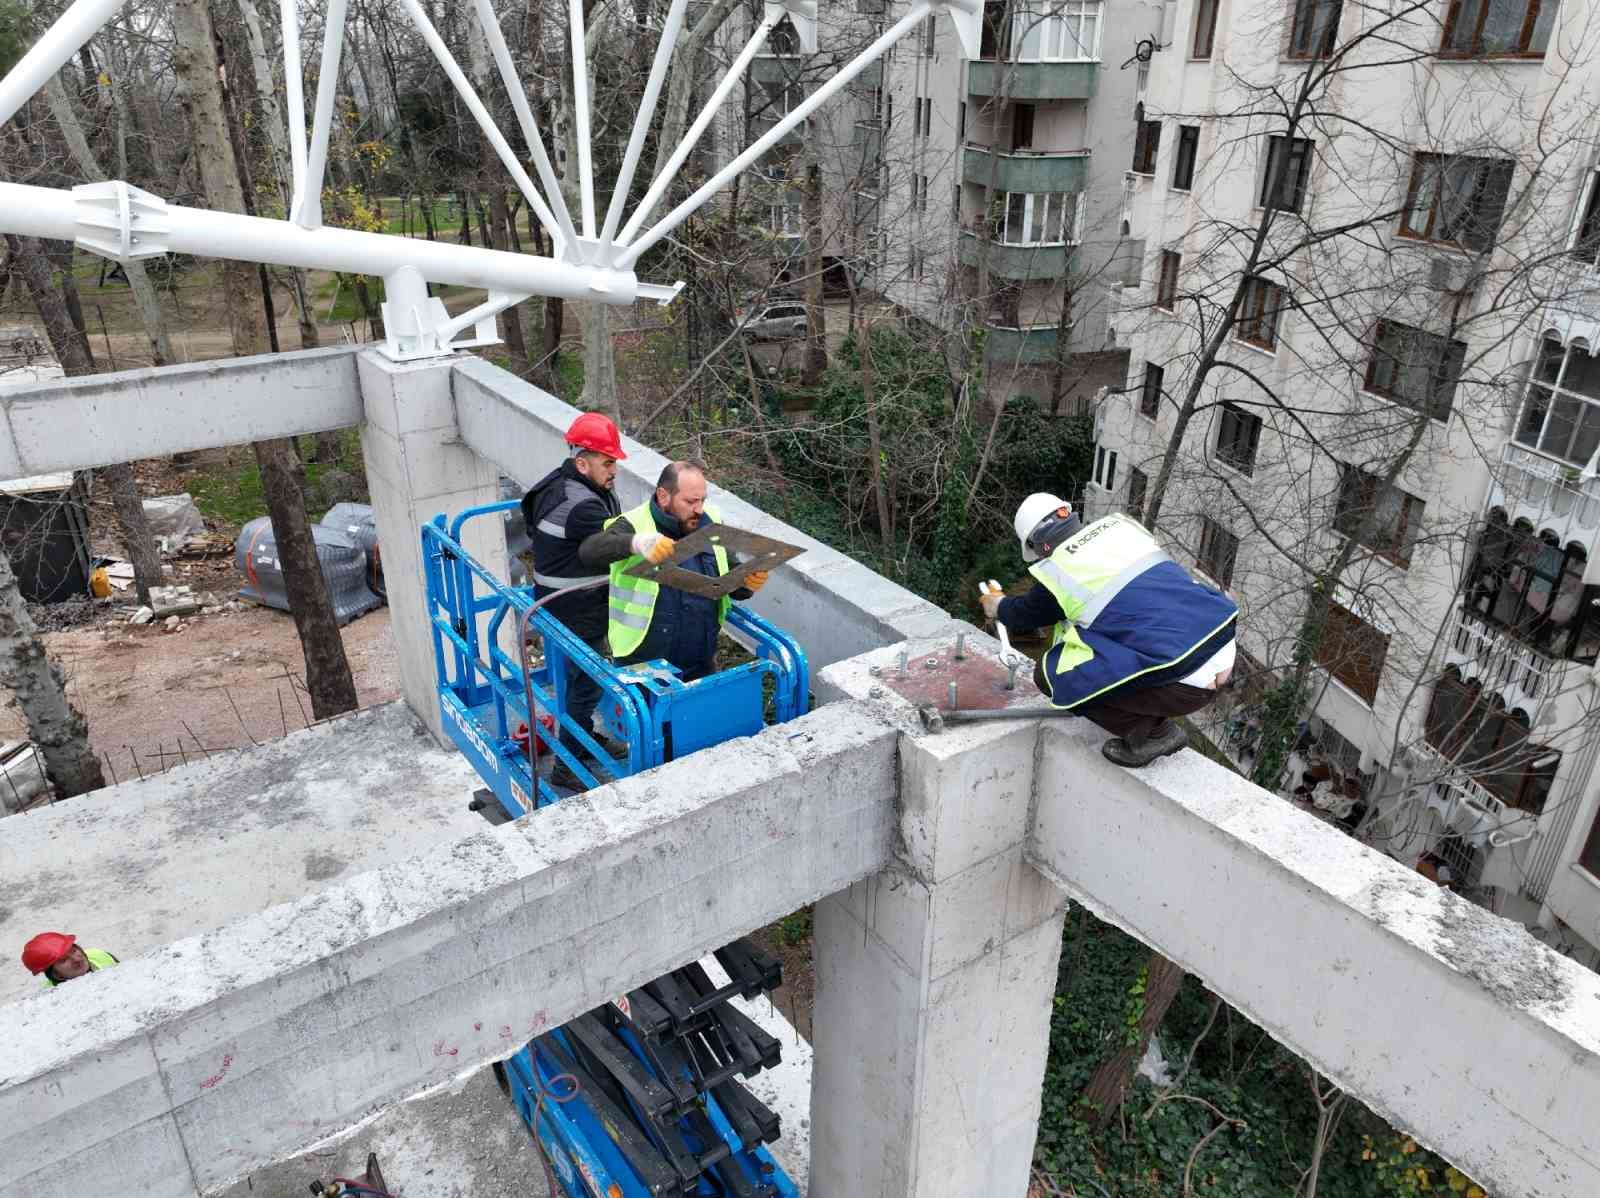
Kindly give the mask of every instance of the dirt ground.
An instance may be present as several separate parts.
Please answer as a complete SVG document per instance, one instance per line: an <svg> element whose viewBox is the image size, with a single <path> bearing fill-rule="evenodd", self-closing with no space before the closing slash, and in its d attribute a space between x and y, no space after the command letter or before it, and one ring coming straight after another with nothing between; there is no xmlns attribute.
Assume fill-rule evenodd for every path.
<svg viewBox="0 0 1600 1198"><path fill-rule="evenodd" d="M295 627L287 613L248 606L184 618L174 632L159 624L131 625L112 608L84 626L45 634L46 648L66 673L68 696L88 720L90 743L102 760L108 783L148 775L211 754L273 739L308 725L313 720L303 681L304 668ZM399 697L398 671L389 630L389 609L383 607L345 626L343 637L362 707ZM20 712L12 704L0 711L0 739L27 739Z"/></svg>

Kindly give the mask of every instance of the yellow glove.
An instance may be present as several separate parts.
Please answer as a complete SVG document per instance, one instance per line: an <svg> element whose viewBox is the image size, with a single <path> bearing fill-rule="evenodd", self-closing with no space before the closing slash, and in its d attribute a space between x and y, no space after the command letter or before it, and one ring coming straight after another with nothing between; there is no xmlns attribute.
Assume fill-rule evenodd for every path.
<svg viewBox="0 0 1600 1198"><path fill-rule="evenodd" d="M635 533L631 544L632 550L652 565L658 565L666 561L673 555L676 546L672 539L656 532Z"/></svg>
<svg viewBox="0 0 1600 1198"><path fill-rule="evenodd" d="M753 571L745 576L744 586L753 593L759 591L768 580L769 572L765 571Z"/></svg>

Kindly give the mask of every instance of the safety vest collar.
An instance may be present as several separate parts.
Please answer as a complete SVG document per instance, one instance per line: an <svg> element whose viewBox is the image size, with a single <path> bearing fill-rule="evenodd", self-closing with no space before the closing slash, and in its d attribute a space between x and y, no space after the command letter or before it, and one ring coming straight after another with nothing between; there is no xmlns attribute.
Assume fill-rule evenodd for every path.
<svg viewBox="0 0 1600 1198"><path fill-rule="evenodd" d="M1055 596L1066 621L1089 628L1130 584L1155 566L1171 560L1143 527L1129 517L1117 513L1095 522L1057 548L1048 559L1034 564L1029 572ZM1057 628L1056 640L1060 639L1062 630Z"/></svg>

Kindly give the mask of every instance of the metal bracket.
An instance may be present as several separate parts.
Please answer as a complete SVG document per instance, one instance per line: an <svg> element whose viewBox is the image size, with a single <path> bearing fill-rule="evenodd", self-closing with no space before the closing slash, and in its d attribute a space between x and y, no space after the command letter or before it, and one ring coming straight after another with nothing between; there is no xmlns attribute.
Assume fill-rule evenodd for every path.
<svg viewBox="0 0 1600 1198"><path fill-rule="evenodd" d="M121 181L106 181L75 186L71 192L76 209L78 232L76 246L101 256L122 262L167 253L168 207L161 198Z"/></svg>
<svg viewBox="0 0 1600 1198"><path fill-rule="evenodd" d="M744 586L746 578L752 573L769 571L803 553L803 548L724 524L713 524L701 528L677 542L672 557L657 565L642 560L626 571L627 575L644 579L706 598L721 599ZM713 578L685 568L681 564L718 546L745 559L724 575Z"/></svg>

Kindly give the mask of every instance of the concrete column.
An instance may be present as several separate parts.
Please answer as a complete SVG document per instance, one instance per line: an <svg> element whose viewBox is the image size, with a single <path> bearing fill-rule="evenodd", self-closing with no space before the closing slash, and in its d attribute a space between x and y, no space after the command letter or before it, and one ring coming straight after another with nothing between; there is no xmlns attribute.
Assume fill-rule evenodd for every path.
<svg viewBox="0 0 1600 1198"><path fill-rule="evenodd" d="M1031 824L1038 729L1032 722L954 726L933 737L922 733L903 701L885 692L867 672L868 662L891 670L898 647L830 666L821 676L820 692L875 703L901 718L899 835L893 862L884 871L822 901L814 910L816 989L810 1192L812 1198L943 1198L956 1194L1020 1198L1026 1193L1036 1133L1065 903L1060 891L1022 859ZM912 642L911 659L921 661L932 644Z"/></svg>
<svg viewBox="0 0 1600 1198"><path fill-rule="evenodd" d="M497 469L461 442L452 394L452 358L444 357L408 363L395 363L370 349L359 354L358 369L365 416L362 431L363 454L381 547L393 635L405 700L442 741L432 645L427 621L420 538L421 527L441 511L452 517L467 507L499 500ZM487 568L506 578L506 548L502 523L486 518L469 523L463 533L465 548Z"/></svg>

